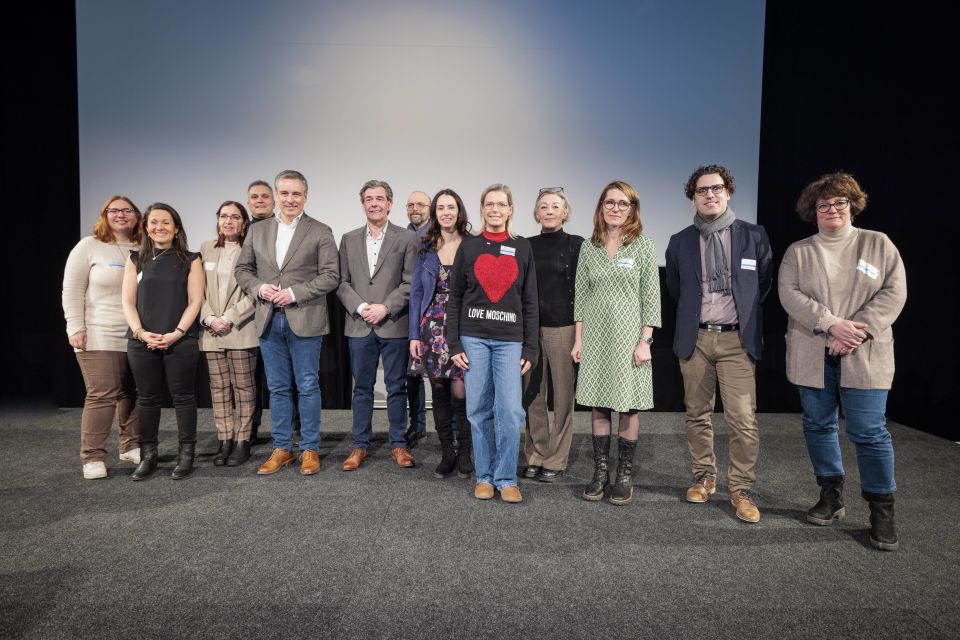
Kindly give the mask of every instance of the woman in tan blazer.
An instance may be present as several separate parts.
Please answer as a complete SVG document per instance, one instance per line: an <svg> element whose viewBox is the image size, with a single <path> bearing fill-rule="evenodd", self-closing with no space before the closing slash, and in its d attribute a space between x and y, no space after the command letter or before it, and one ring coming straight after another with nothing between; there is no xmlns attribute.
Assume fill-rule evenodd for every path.
<svg viewBox="0 0 960 640"><path fill-rule="evenodd" d="M204 352L208 366L214 417L220 445L213 463L218 466L237 466L250 457L250 434L256 395L255 373L258 350L258 337L255 327L253 301L239 287L234 276L234 270L249 224L249 216L243 205L234 201L225 201L217 211L217 240L205 242L201 249L205 279L205 295L200 317L205 330L200 339L200 349Z"/></svg>
<svg viewBox="0 0 960 640"><path fill-rule="evenodd" d="M894 374L892 326L906 301L906 277L898 250L885 234L853 227L852 222L866 207L867 196L851 175L834 172L806 185L795 207L803 220L817 224L819 233L789 246L779 272L779 298L789 317L786 339L786 371L788 379L798 387L803 411L803 426L807 447L821 492L819 503L809 510L806 518L813 524L828 525L845 515L842 496L844 472L839 441L839 407L846 418L846 434L856 448L861 490L870 507L870 542L877 549L894 550L899 546L894 520L894 453L885 418L886 399Z"/></svg>

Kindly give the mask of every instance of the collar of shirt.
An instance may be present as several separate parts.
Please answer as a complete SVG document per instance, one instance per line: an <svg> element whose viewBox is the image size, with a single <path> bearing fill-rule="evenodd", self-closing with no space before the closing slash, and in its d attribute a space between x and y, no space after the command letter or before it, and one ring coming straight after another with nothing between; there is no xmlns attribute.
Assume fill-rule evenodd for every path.
<svg viewBox="0 0 960 640"><path fill-rule="evenodd" d="M388 225L385 225L380 231L379 237L374 238L369 224L365 226L366 232L366 236L368 240L374 242L378 242L382 241L385 235Z"/></svg>
<svg viewBox="0 0 960 640"><path fill-rule="evenodd" d="M292 222L288 224L283 221L281 216L279 215L274 216L278 224L278 225L282 225L292 230L296 228L304 214L303 210L298 216L294 218Z"/></svg>

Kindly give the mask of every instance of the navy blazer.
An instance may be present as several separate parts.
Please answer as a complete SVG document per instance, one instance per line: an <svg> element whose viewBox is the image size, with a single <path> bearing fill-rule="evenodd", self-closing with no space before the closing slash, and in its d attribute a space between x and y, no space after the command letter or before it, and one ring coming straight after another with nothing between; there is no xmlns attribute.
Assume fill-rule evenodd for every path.
<svg viewBox="0 0 960 640"><path fill-rule="evenodd" d="M422 253L418 253L416 257L410 291L408 335L408 340L421 340L419 327L421 319L429 307L433 298L440 267L440 260L435 250L429 248ZM422 244L422 238L418 237L418 249Z"/></svg>
<svg viewBox="0 0 960 640"><path fill-rule="evenodd" d="M736 219L730 228L732 290L738 317L740 338L750 357L755 361L760 360L763 347L761 302L769 291L772 281L772 254L768 237L764 227ZM693 352L697 341L702 303L702 270L698 231L691 225L671 237L666 253L665 281L669 294L677 304L676 328L673 346L674 352L681 359L689 358ZM756 269L744 269L742 259L756 260Z"/></svg>

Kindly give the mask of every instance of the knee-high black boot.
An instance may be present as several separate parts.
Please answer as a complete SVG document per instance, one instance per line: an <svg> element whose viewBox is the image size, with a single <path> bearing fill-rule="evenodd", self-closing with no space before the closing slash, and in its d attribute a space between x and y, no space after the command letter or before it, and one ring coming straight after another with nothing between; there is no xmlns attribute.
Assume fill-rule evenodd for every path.
<svg viewBox="0 0 960 640"><path fill-rule="evenodd" d="M457 453L454 448L453 441L451 400L448 388L444 387L443 383L435 384L433 386L433 413L436 429L440 443L442 456L441 461L435 469L433 474L435 478L449 478L456 469Z"/></svg>
<svg viewBox="0 0 960 640"><path fill-rule="evenodd" d="M474 471L473 464L471 457L472 451L472 435L471 428L466 411L466 399L453 397L451 402L456 419L457 437L459 449L457 453L458 471L459 478L469 478Z"/></svg>

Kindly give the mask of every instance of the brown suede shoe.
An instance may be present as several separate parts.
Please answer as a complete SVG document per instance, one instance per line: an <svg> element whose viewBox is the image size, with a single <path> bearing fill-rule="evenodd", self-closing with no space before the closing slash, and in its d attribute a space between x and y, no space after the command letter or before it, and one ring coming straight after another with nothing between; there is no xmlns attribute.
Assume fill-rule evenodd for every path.
<svg viewBox="0 0 960 640"><path fill-rule="evenodd" d="M686 496L687 501L693 503L704 503L708 501L710 496L716 492L716 482L714 477L709 475L705 472L701 472L695 476L693 484L687 489Z"/></svg>
<svg viewBox="0 0 960 640"><path fill-rule="evenodd" d="M350 471L355 470L361 466L363 460L367 458L368 454L367 449L354 448L348 457L343 463L341 468L345 471Z"/></svg>
<svg viewBox="0 0 960 640"><path fill-rule="evenodd" d="M478 482L476 485L474 494L477 499L488 500L493 498L495 491L493 485L485 482Z"/></svg>
<svg viewBox="0 0 960 640"><path fill-rule="evenodd" d="M300 461L301 461L300 474L305 476L315 474L320 471L320 463L318 451L306 450L301 452Z"/></svg>
<svg viewBox="0 0 960 640"><path fill-rule="evenodd" d="M731 495L731 503L736 509L736 516L740 519L747 522L754 523L758 522L760 518L760 513L756 503L756 494L750 490L744 489L734 491Z"/></svg>
<svg viewBox="0 0 960 640"><path fill-rule="evenodd" d="M398 465L398 466L406 468L411 468L415 466L414 460L408 449L401 447L396 447L391 450L391 455Z"/></svg>
<svg viewBox="0 0 960 640"><path fill-rule="evenodd" d="M501 489L500 491L501 501L509 503L519 503L523 500L521 492L517 486L509 486Z"/></svg>
<svg viewBox="0 0 960 640"><path fill-rule="evenodd" d="M284 466L292 462L294 458L293 453L280 448L275 448L268 460L259 467L257 471L257 475L270 475L276 473Z"/></svg>

